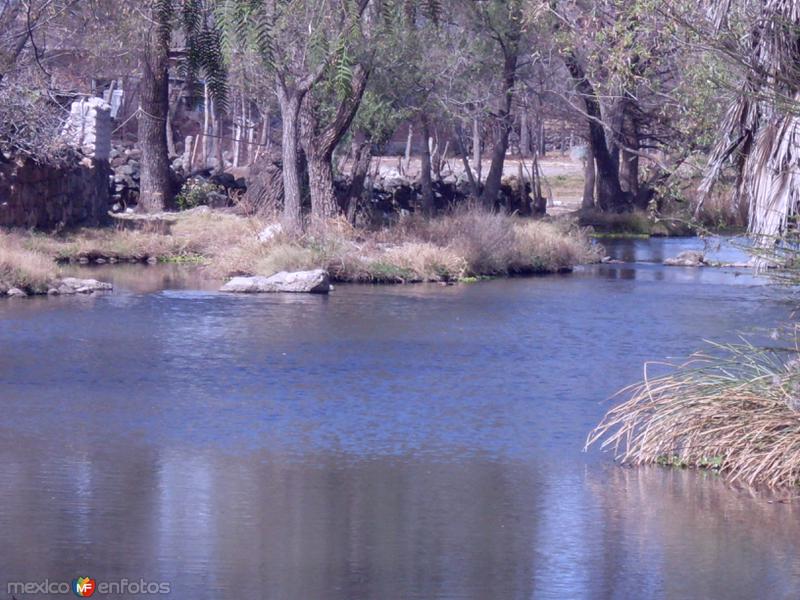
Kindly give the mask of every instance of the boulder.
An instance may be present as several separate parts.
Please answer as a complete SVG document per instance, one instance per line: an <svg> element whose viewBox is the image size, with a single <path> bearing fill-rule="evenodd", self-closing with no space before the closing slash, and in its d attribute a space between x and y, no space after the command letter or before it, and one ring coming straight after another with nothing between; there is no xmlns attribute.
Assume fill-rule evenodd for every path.
<svg viewBox="0 0 800 600"><path fill-rule="evenodd" d="M94 279L81 279L68 277L61 280L57 287L53 288L57 294L63 295L86 294L103 291L109 291L113 289L112 284L98 281Z"/></svg>
<svg viewBox="0 0 800 600"><path fill-rule="evenodd" d="M22 290L18 288L14 287L15 288L12 288L7 291L7 295L10 297L26 297L28 294Z"/></svg>
<svg viewBox="0 0 800 600"><path fill-rule="evenodd" d="M663 261L664 266L698 267L701 267L706 265L705 257L703 253L699 251L685 251L673 258L668 258Z"/></svg>
<svg viewBox="0 0 800 600"><path fill-rule="evenodd" d="M329 275L327 271L320 269L311 271L297 272L281 272L269 277L258 276L252 277L235 277L221 288L221 292L238 293L275 293L279 292L298 293L307 293L328 294L331 288Z"/></svg>

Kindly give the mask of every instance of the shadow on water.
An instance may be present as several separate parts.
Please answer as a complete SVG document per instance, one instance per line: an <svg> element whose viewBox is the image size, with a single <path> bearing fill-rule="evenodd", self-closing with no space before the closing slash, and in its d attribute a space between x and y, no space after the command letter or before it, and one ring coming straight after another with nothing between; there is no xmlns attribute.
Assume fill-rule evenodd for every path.
<svg viewBox="0 0 800 600"><path fill-rule="evenodd" d="M744 273L628 264L585 267L568 276L491 281L459 286L339 286L330 297L290 296L233 297L215 292L217 284L196 283L196 274L171 267L144 271L104 271L117 278L113 295L0 302L0 522L6 542L0 550L0 581L68 580L85 573L103 582L123 578L169 581L177 598L422 598L717 598L792 597L800 580L798 508L738 490L711 476L682 471L620 469L601 452L581 453L586 434L608 408L607 397L640 377L645 360L679 359L702 347L703 339L732 340L740 333L758 333L785 320L792 310L779 292Z"/></svg>

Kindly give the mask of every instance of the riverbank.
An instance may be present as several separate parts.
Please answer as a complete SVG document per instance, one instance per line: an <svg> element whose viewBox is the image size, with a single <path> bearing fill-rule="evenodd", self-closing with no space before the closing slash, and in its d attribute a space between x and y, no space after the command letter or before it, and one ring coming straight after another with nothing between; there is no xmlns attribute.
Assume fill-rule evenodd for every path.
<svg viewBox="0 0 800 600"><path fill-rule="evenodd" d="M122 227L84 229L54 236L27 232L4 233L0 247L0 279L8 287L18 287L30 293L42 293L61 275L58 263L98 264L128 262L186 262L199 264L209 278L222 279L233 276L270 275L280 271L326 269L335 282L380 283L442 282L467 281L471 278L561 272L571 270L575 265L596 261L601 257L586 235L572 224L537 221L470 208L428 220L412 216L400 220L395 226L378 230L359 229L339 221L309 228L301 235L286 234L278 224L251 217L243 217L230 212L200 208Z"/></svg>

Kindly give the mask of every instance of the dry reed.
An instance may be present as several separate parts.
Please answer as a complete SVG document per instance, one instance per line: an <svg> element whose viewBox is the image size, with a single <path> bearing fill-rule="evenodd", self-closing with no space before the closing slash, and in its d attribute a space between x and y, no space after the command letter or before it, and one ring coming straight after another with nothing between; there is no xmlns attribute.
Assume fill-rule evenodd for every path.
<svg viewBox="0 0 800 600"><path fill-rule="evenodd" d="M645 367L645 381L620 392L629 400L612 409L587 439L586 448L599 442L602 448L611 448L620 462L631 465L657 464L718 470L733 480L752 486L783 487L800 484L800 352L797 348L780 350L759 348L745 343L736 345L716 345L713 353L696 355L667 375L650 378Z"/></svg>

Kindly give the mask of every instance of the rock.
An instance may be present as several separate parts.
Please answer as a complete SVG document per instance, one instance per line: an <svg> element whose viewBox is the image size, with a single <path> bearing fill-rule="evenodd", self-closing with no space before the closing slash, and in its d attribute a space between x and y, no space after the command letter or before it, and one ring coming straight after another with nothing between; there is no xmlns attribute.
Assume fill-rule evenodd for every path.
<svg viewBox="0 0 800 600"><path fill-rule="evenodd" d="M103 291L110 291L114 288L112 284L98 281L94 279L81 279L68 277L60 280L57 290L58 294L68 295L81 294L86 294Z"/></svg>
<svg viewBox="0 0 800 600"><path fill-rule="evenodd" d="M699 267L706 265L705 257L703 253L699 251L684 251L677 256L677 257L665 259L662 263L666 266Z"/></svg>
<svg viewBox="0 0 800 600"><path fill-rule="evenodd" d="M15 288L12 288L7 291L7 295L10 297L27 297L28 294L22 290L18 288L14 287Z"/></svg>
<svg viewBox="0 0 800 600"><path fill-rule="evenodd" d="M283 231L282 225L280 223L276 223L266 227L259 233L258 237L259 241L263 242L267 242L271 240L278 235Z"/></svg>
<svg viewBox="0 0 800 600"><path fill-rule="evenodd" d="M320 269L311 271L297 272L281 272L269 277L256 276L252 277L235 277L221 288L221 292L240 293L274 293L279 292L328 294L331 288L329 275L327 271Z"/></svg>

